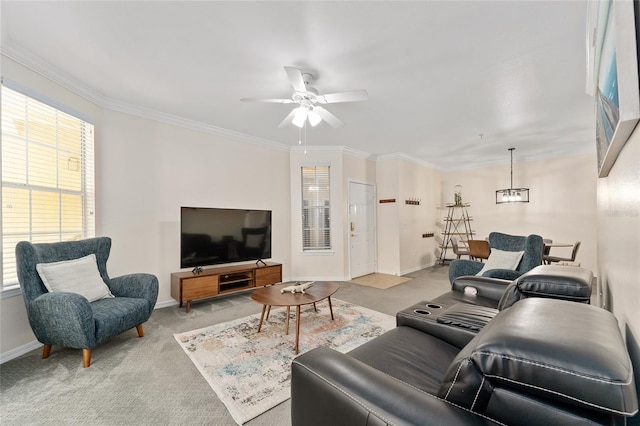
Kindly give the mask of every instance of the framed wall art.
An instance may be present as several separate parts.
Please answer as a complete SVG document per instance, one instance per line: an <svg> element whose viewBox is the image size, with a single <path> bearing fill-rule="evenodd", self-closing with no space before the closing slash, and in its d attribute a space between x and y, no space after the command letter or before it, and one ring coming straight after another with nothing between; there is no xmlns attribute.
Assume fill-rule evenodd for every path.
<svg viewBox="0 0 640 426"><path fill-rule="evenodd" d="M640 97L638 63L638 34L636 28L638 2L629 0L591 2L588 19L587 32L588 67L587 78L587 92L594 96L596 128L596 138L598 177L606 177L623 147L633 131L640 118Z"/></svg>

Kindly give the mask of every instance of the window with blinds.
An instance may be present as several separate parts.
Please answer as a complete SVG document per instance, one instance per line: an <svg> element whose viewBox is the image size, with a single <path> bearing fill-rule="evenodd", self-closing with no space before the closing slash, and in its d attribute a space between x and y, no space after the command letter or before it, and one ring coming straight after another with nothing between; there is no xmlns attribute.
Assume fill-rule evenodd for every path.
<svg viewBox="0 0 640 426"><path fill-rule="evenodd" d="M331 249L330 233L330 191L329 166L304 166L301 168L302 178L302 233L303 250L327 250Z"/></svg>
<svg viewBox="0 0 640 426"><path fill-rule="evenodd" d="M17 284L15 249L17 243L24 240L38 243L76 240L94 236L94 193L93 124L87 122L32 98L3 86L1 94L2 182L2 273L4 290Z"/></svg>

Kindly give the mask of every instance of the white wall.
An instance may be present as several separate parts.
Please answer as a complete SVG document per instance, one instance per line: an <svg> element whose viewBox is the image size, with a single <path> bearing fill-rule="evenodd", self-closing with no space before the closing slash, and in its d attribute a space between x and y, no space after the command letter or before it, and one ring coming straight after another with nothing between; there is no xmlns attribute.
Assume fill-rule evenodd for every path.
<svg viewBox="0 0 640 426"><path fill-rule="evenodd" d="M435 224L438 219L438 202L440 198L441 172L413 161L401 158L399 170L399 198L398 203L400 223L400 274L404 274L431 266L437 261L437 244L436 239L431 237L423 238L423 234L430 233L435 233ZM419 199L420 205L406 204L406 200Z"/></svg>
<svg viewBox="0 0 640 426"><path fill-rule="evenodd" d="M609 177L598 179L598 284L602 295L600 299L601 305L615 314L622 332L625 337L634 366L634 372L636 376L636 386L640 389L640 127L636 129L624 147L610 172ZM640 414L633 424L640 424Z"/></svg>
<svg viewBox="0 0 640 426"><path fill-rule="evenodd" d="M348 203L349 195L349 182L352 181L374 185L376 181L376 163L360 153L353 153L346 149L339 147L329 148L309 147L305 155L304 150L293 149L290 156L291 228L291 280L307 280L322 279L349 280L349 209ZM332 246L331 250L323 252L303 252L302 247L301 186L301 167L309 165L329 165L331 190L330 194L331 204L331 238Z"/></svg>
<svg viewBox="0 0 640 426"><path fill-rule="evenodd" d="M396 275L400 273L401 269L400 262L400 253L399 204L400 200L399 187L399 169L400 159L396 157L377 161L376 168L377 200L384 199L395 199L394 203L378 203L376 208L377 234L377 268L378 272ZM392 223L394 226L387 226Z"/></svg>
<svg viewBox="0 0 640 426"><path fill-rule="evenodd" d="M510 184L510 166L507 165L468 170L453 171L445 173L445 183L443 187L443 203L453 203L453 190L455 185L463 185L462 201L472 204L468 210L473 219L472 227L476 232L476 238L483 239L491 232L495 231L518 235L537 234L554 241L571 243L581 240L581 245L576 260L581 262L582 266L596 272L596 252L597 244L596 225L597 221L596 206L596 153L525 162L514 162L514 187L528 187L530 191L530 203L495 204L495 190L508 188ZM571 248L553 248L551 253L563 256L570 256Z"/></svg>
<svg viewBox="0 0 640 426"><path fill-rule="evenodd" d="M395 203L378 203L377 208L378 238L378 272L397 275L403 275L433 265L437 259L437 243L435 238L422 238L423 234L435 232L435 224L439 214L437 209L442 179L441 172L400 155L391 155L377 161L376 178L378 189L377 199L395 199ZM406 204L406 200L419 199L420 205Z"/></svg>
<svg viewBox="0 0 640 426"><path fill-rule="evenodd" d="M102 142L96 153L98 174L97 203L97 228L100 234L110 236L113 241L108 268L111 276L134 272L148 272L157 275L160 285L158 304L172 302L170 294L170 273L180 271L180 206L259 209L272 210L272 260L280 262L289 256L290 229L289 156L288 152L242 142L113 111L105 110L97 133ZM285 276L289 273L286 263L282 271Z"/></svg>
<svg viewBox="0 0 640 426"><path fill-rule="evenodd" d="M342 150L317 150L310 148L306 154L301 150L293 150L290 155L289 171L290 175L290 219L291 237L290 241L291 253L291 280L314 280L323 278L334 280L341 280L345 278L344 268L345 242L343 235L346 225L346 220L343 212L346 198L343 182L343 155ZM301 181L301 166L330 165L330 197L331 209L330 213L331 233L331 251L302 252L302 219L301 212L302 204Z"/></svg>

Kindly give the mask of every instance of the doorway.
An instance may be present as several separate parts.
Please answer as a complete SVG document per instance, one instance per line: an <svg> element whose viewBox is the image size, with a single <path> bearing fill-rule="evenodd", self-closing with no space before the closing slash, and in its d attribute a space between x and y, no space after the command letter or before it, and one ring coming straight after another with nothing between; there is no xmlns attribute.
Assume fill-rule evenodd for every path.
<svg viewBox="0 0 640 426"><path fill-rule="evenodd" d="M369 274L376 272L376 250L375 191L373 185L355 182L349 182L349 235L350 257L350 277L353 278Z"/></svg>

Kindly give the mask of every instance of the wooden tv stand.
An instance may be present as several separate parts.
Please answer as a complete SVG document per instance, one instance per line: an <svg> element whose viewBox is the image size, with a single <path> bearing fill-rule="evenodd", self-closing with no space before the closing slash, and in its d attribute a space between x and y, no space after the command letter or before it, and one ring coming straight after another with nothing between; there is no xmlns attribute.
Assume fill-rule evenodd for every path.
<svg viewBox="0 0 640 426"><path fill-rule="evenodd" d="M245 290L277 283L282 281L282 264L267 262L266 266L251 264L203 269L201 273L197 274L190 272L177 272L171 274L171 296L182 306L186 301L186 313L190 311L192 301Z"/></svg>

